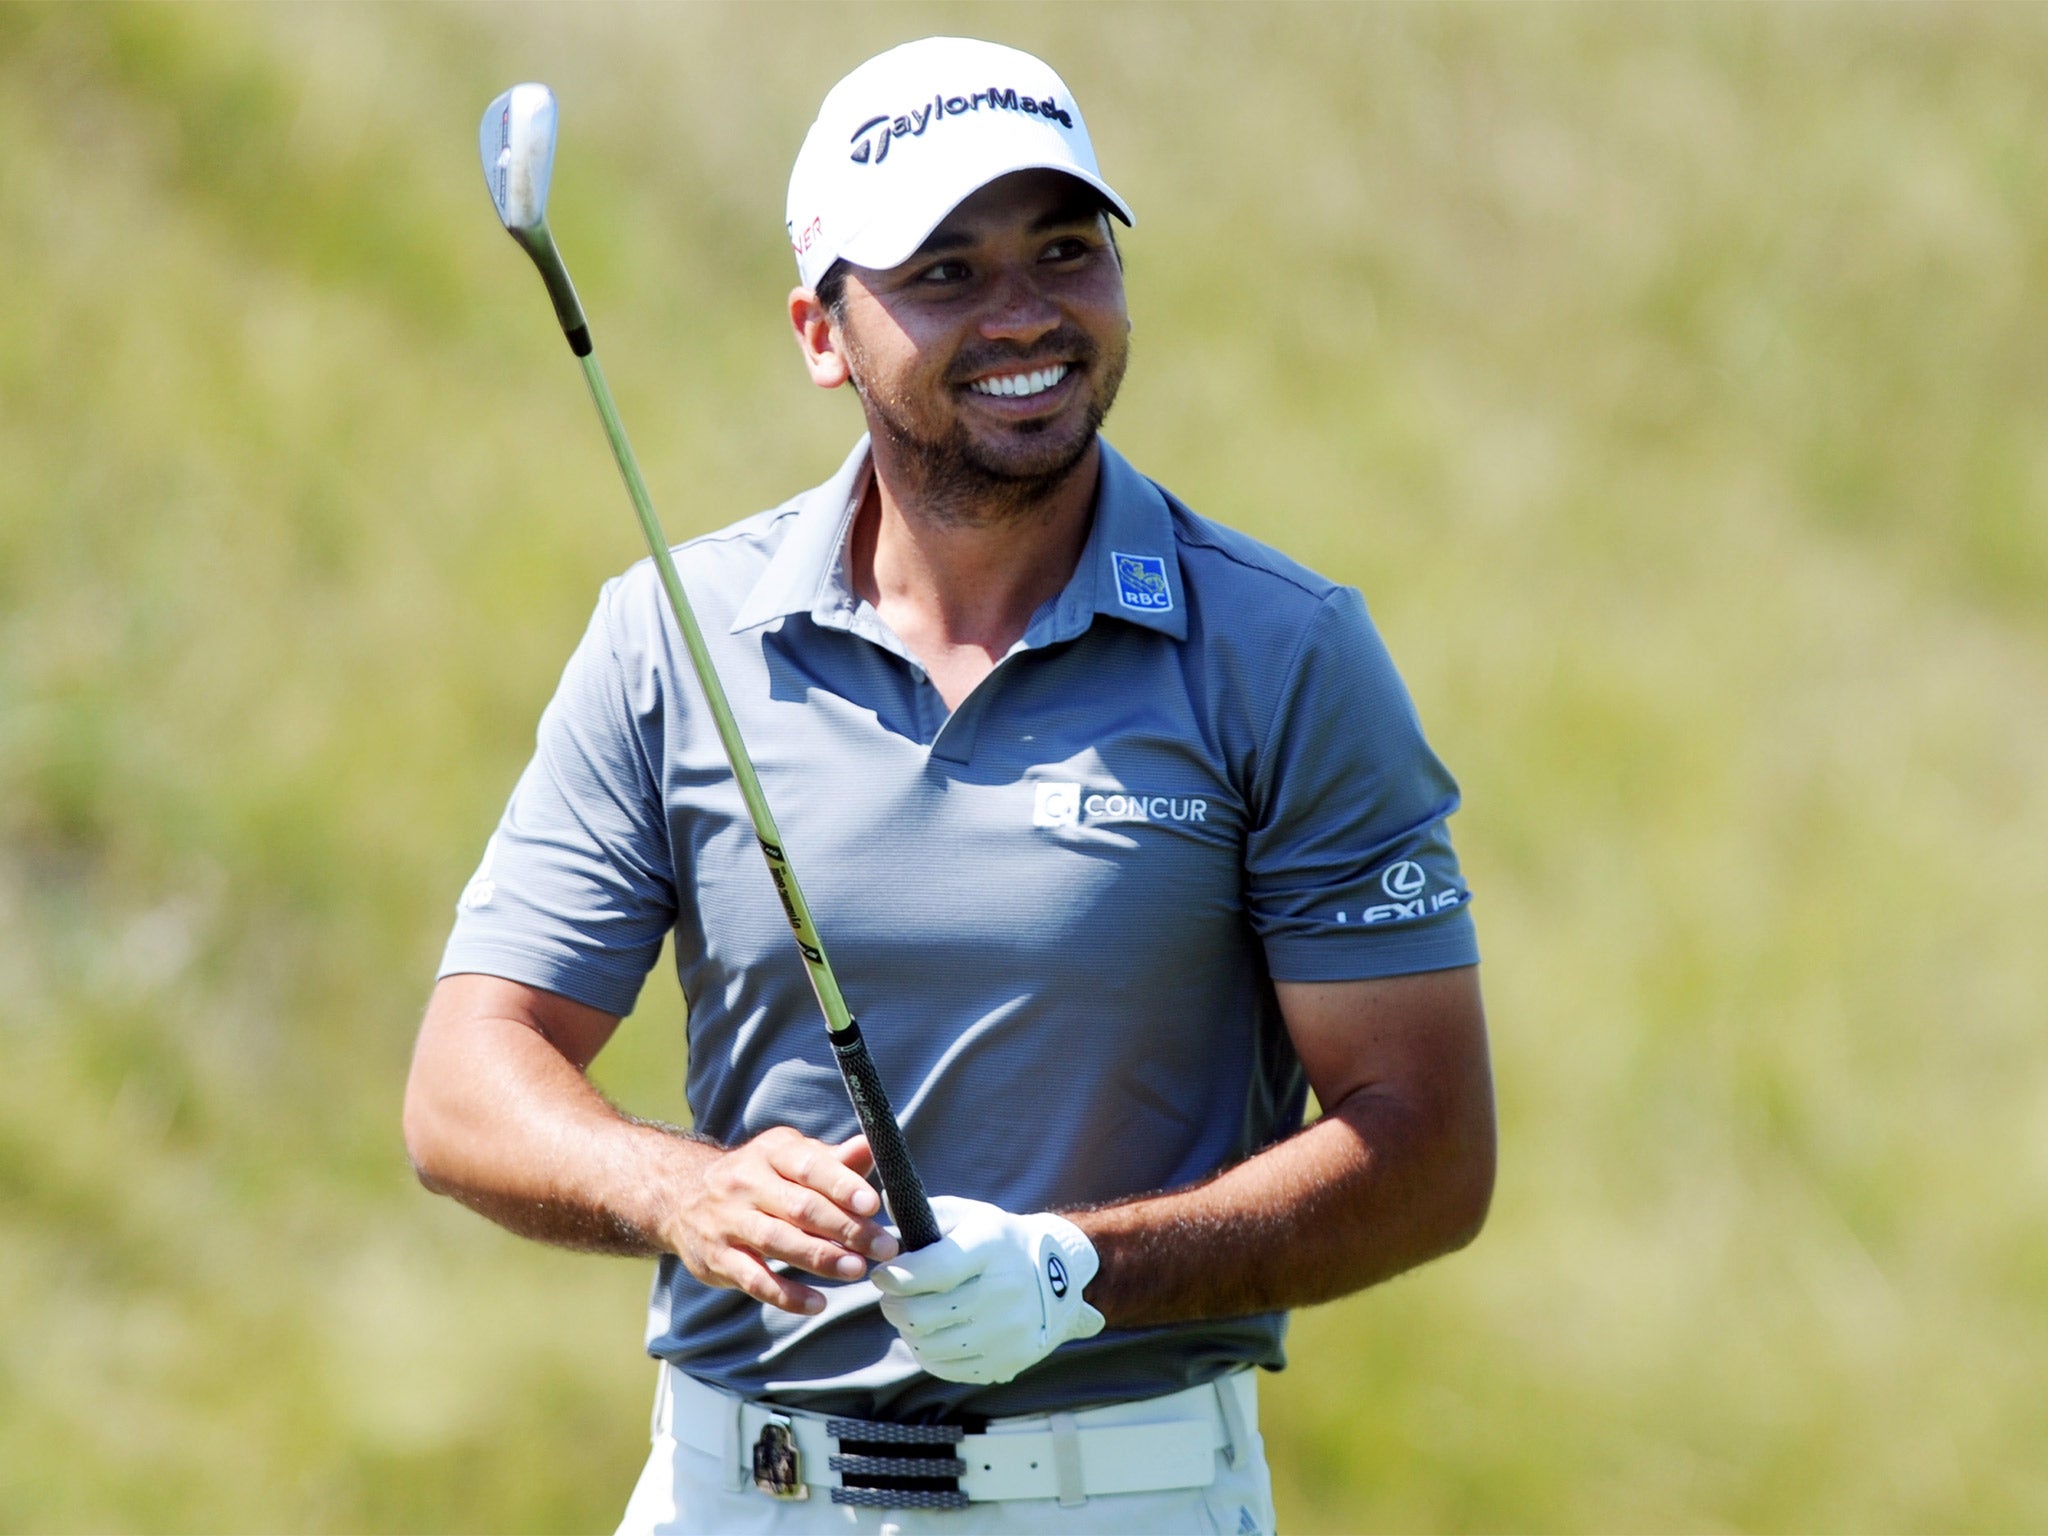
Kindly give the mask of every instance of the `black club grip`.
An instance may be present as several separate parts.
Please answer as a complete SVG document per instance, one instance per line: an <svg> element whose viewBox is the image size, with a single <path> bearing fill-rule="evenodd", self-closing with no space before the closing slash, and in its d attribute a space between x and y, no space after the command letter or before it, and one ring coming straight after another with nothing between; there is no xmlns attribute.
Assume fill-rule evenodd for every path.
<svg viewBox="0 0 2048 1536"><path fill-rule="evenodd" d="M862 1129L869 1141L882 1187L906 1251L925 1248L940 1240L941 1234L889 1100L856 1021L830 1035L833 1049Z"/></svg>

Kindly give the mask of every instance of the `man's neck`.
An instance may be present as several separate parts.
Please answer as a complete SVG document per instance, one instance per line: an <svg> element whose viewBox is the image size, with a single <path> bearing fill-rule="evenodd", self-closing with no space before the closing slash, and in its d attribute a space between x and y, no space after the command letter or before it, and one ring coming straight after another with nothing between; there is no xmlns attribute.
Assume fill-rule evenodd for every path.
<svg viewBox="0 0 2048 1536"><path fill-rule="evenodd" d="M952 706L1020 640L1036 609L1066 587L1086 545L1100 473L1101 451L1098 439L1069 473L1043 496L1025 505L983 509L924 505L913 486L878 453L853 531L849 573L853 585L918 657Z"/></svg>

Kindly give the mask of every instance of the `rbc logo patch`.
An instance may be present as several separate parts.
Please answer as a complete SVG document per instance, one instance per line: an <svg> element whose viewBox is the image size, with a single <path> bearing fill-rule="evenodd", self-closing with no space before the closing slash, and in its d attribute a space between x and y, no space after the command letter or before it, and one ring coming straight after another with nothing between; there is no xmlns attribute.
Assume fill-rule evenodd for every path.
<svg viewBox="0 0 2048 1536"><path fill-rule="evenodd" d="M1119 601L1125 608L1149 612L1163 612L1172 610L1173 600L1167 578L1164 557L1133 555L1112 551Z"/></svg>

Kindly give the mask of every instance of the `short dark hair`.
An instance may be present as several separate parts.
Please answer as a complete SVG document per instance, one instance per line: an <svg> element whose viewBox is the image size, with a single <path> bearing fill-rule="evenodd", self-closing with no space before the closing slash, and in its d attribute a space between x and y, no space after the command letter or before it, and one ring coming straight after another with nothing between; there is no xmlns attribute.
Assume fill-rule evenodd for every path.
<svg viewBox="0 0 2048 1536"><path fill-rule="evenodd" d="M827 310L835 321L843 321L846 298L845 291L848 269L845 259L836 259L816 283L813 290L818 300Z"/></svg>

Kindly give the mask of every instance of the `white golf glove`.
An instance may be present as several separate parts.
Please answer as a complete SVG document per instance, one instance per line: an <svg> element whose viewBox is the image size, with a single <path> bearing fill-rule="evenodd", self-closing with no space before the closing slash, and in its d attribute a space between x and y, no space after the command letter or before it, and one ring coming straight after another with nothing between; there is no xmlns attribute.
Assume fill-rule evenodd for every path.
<svg viewBox="0 0 2048 1536"><path fill-rule="evenodd" d="M986 1202L940 1196L930 1202L943 1235L940 1242L872 1268L869 1277L883 1294L881 1309L928 1374L956 1382L986 1384L1008 1382L1069 1340L1093 1336L1104 1327L1103 1315L1081 1297L1100 1266L1096 1251L1086 1236L1067 1219L1048 1213L1018 1216Z"/></svg>

